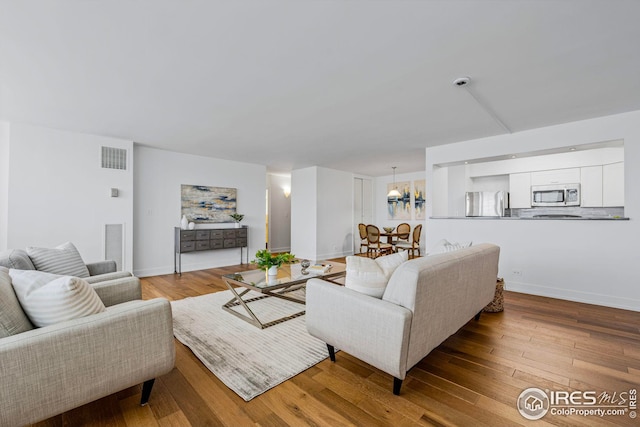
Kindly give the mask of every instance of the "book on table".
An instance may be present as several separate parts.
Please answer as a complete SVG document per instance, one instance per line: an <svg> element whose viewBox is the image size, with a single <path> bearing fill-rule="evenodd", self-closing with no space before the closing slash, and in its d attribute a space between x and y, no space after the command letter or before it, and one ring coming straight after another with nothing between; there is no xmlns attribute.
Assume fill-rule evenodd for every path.
<svg viewBox="0 0 640 427"><path fill-rule="evenodd" d="M309 272L321 274L326 273L331 269L332 265L330 264L312 264L308 269Z"/></svg>

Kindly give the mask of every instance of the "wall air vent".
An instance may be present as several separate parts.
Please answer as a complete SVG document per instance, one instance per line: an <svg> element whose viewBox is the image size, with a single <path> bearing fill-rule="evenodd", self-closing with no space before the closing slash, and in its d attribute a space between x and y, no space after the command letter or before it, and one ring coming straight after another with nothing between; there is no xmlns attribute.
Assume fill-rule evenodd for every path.
<svg viewBox="0 0 640 427"><path fill-rule="evenodd" d="M125 170L127 169L127 150L118 148L102 146L101 161L102 168Z"/></svg>

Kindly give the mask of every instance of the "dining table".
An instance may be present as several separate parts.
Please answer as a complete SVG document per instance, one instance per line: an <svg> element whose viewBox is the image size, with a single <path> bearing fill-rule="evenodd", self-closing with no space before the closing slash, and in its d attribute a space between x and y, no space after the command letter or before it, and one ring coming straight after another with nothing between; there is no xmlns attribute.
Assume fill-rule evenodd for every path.
<svg viewBox="0 0 640 427"><path fill-rule="evenodd" d="M399 234L394 230L390 232L389 232L382 230L380 234L380 236L385 236L388 244L392 244L393 243L393 239L394 237L398 237Z"/></svg>

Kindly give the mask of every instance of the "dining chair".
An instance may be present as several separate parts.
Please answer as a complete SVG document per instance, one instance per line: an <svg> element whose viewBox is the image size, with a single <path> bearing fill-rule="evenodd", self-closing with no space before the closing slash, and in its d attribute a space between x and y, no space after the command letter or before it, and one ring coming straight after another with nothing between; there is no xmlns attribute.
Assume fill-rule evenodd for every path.
<svg viewBox="0 0 640 427"><path fill-rule="evenodd" d="M358 226L360 241L359 253L362 253L362 249L363 247L368 250L368 246L369 244L367 236L367 232L366 225L363 223L359 223Z"/></svg>
<svg viewBox="0 0 640 427"><path fill-rule="evenodd" d="M384 243L380 242L380 232L378 227L374 225L367 225L366 228L367 233L368 245L367 255L368 257L372 254L374 254L374 258L381 255L385 255L393 252L393 246L388 243Z"/></svg>
<svg viewBox="0 0 640 427"><path fill-rule="evenodd" d="M405 250L410 251L409 256L411 258L415 258L415 251L417 250L419 256L421 255L420 248L420 241L422 226L422 224L417 224L413 231L412 238L412 242L398 242L395 246L396 250L401 249Z"/></svg>
<svg viewBox="0 0 640 427"><path fill-rule="evenodd" d="M409 243L410 234L411 230L411 226L407 223L402 223L397 226L396 231L397 237L393 240L392 244L394 245L394 252L396 252L395 247L396 244L401 242L404 243Z"/></svg>

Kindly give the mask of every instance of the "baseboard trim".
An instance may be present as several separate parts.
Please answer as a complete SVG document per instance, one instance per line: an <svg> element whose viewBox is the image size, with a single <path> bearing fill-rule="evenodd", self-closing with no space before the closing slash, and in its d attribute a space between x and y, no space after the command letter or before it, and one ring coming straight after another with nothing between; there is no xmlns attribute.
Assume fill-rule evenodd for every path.
<svg viewBox="0 0 640 427"><path fill-rule="evenodd" d="M572 301L633 311L640 312L640 300L593 293L572 290L553 288L539 285L520 282L505 281L505 289L510 291Z"/></svg>

